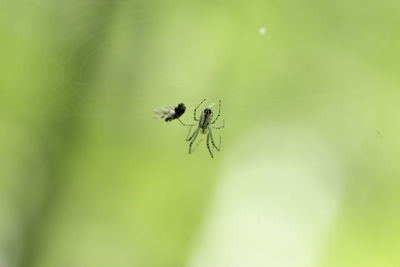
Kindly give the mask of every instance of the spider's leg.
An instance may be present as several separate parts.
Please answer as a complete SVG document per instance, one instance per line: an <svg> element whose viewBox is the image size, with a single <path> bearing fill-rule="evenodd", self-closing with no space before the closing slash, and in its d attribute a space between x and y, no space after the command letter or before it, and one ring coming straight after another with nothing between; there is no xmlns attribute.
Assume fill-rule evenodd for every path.
<svg viewBox="0 0 400 267"><path fill-rule="evenodd" d="M195 145L193 149L192 148L192 153L194 153L197 149L199 145L202 140L201 138Z"/></svg>
<svg viewBox="0 0 400 267"><path fill-rule="evenodd" d="M196 114L197 110L206 99L203 99L196 107L194 110L194 120L196 121L200 121L196 118Z"/></svg>
<svg viewBox="0 0 400 267"><path fill-rule="evenodd" d="M220 129L224 128L225 124L225 118L223 121L223 125L221 126L216 126L210 125L211 127L218 130L219 129Z"/></svg>
<svg viewBox="0 0 400 267"><path fill-rule="evenodd" d="M214 155L214 150L215 146L214 144L212 147L212 152ZM221 144L221 139L220 142Z"/></svg>
<svg viewBox="0 0 400 267"><path fill-rule="evenodd" d="M198 128L193 132L192 136L190 136L192 128L194 127L192 125L189 129L186 139L186 141L188 141L193 140L191 139L195 136L194 135L199 128Z"/></svg>
<svg viewBox="0 0 400 267"><path fill-rule="evenodd" d="M193 153L192 152L192 146L197 137L199 133L200 128L197 128L194 132L192 136L188 139L191 140L189 147L189 154Z"/></svg>
<svg viewBox="0 0 400 267"><path fill-rule="evenodd" d="M220 151L222 139L222 136L220 136L220 142L218 147L216 146L214 141L211 129L209 129L209 134L213 147L216 147L214 148L218 150L216 151Z"/></svg>
<svg viewBox="0 0 400 267"><path fill-rule="evenodd" d="M221 110L221 100L219 100L219 106L218 113L215 119L214 118L214 122L213 120L211 124L213 124L217 121L220 116Z"/></svg>
<svg viewBox="0 0 400 267"><path fill-rule="evenodd" d="M189 138L190 135L193 127L190 127L186 138L186 141L190 141L191 139L191 137Z"/></svg>
<svg viewBox="0 0 400 267"><path fill-rule="evenodd" d="M207 139L206 144L210 154L213 159L213 152L210 148L209 142L210 136L210 130L209 133L207 135Z"/></svg>
<svg viewBox="0 0 400 267"><path fill-rule="evenodd" d="M180 118L177 118L178 121L184 126L191 127L196 125L198 124L186 124L181 121Z"/></svg>

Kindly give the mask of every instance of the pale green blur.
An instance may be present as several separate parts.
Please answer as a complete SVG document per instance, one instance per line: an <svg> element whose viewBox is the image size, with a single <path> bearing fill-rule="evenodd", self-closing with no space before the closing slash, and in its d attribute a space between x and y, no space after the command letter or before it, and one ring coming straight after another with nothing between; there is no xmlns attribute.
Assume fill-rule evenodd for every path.
<svg viewBox="0 0 400 267"><path fill-rule="evenodd" d="M97 1L3 0L0 4L0 267L92 267L113 266L164 267L192 266L206 222L214 200L220 197L216 188L222 178L229 190L231 169L244 171L243 181L251 177L243 163L274 167L274 155L266 144L286 144L287 138L302 147L315 141L297 136L298 130L319 138L333 156L339 175L320 174L339 186L332 189L338 197L335 210L318 235L319 241L310 266L386 266L400 266L400 165L400 86L400 2L391 0L319 1L119 1L101 0ZM187 123L193 122L193 108L204 98L215 103L222 98L222 116L226 121L221 152L216 152L212 160L203 142L193 155L188 155L187 129L175 121L168 123L152 119L152 108L184 102L188 108L182 119ZM318 152L303 154L307 149L297 149L291 158L290 146L284 146L289 152L277 160L285 169L301 165L303 155L312 172L312 159L319 158ZM269 135L271 125L286 134ZM332 168L328 159L323 170ZM216 233L222 245L225 237ZM251 257L239 251L235 256ZM255 149L242 149L245 143ZM311 215L305 222L314 222Z"/></svg>

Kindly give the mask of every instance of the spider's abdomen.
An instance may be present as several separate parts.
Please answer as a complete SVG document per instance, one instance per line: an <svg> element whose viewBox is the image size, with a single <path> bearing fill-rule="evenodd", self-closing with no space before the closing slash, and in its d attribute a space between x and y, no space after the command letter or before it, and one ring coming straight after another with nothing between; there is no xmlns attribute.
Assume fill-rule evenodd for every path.
<svg viewBox="0 0 400 267"><path fill-rule="evenodd" d="M210 128L207 127L205 128L200 128L200 133L205 134L209 133L208 132L208 129Z"/></svg>

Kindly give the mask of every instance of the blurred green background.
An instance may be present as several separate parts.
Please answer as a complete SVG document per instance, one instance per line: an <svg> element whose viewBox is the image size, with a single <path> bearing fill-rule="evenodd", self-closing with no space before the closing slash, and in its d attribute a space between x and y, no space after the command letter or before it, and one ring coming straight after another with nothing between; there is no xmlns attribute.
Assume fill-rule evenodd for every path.
<svg viewBox="0 0 400 267"><path fill-rule="evenodd" d="M0 8L0 267L175 266L199 267L268 266L400 266L400 138L399 109L400 91L400 2L391 0L375 1L306 1L152 1L97 1L1 0ZM185 122L192 122L193 109L204 97L211 103L222 99L222 117L226 119L221 152L211 159L203 142L192 156L187 154L186 129L176 122L167 123L152 119L152 108L184 102L188 110L182 118Z"/></svg>

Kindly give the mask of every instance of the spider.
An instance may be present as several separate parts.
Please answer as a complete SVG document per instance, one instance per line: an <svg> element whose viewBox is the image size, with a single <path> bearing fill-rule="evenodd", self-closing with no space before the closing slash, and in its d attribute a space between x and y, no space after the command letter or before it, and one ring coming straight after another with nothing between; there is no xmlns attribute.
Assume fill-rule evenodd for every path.
<svg viewBox="0 0 400 267"><path fill-rule="evenodd" d="M214 126L214 125L220 116L221 110L221 100L219 100L219 108L218 113L215 119L213 121L213 113L211 109L212 105L205 108L202 112L199 119L196 118L196 114L197 110L202 104L206 99L203 99L197 106L194 110L194 120L198 122L193 124L185 124L178 118L182 125L190 127L185 141L190 141L189 148L189 154L195 151L196 147L192 150L192 146L198 136L199 133L203 134L207 134L207 139L206 144L209 152L212 158L214 157L214 148L219 152L221 147L222 135L220 138L219 146L216 146L213 137L211 128L218 129L224 128L225 120L223 120L223 125L219 126ZM192 135L190 137L191 131L193 126L197 126ZM212 146L212 150L209 143L211 139ZM201 139L199 142L200 143Z"/></svg>

